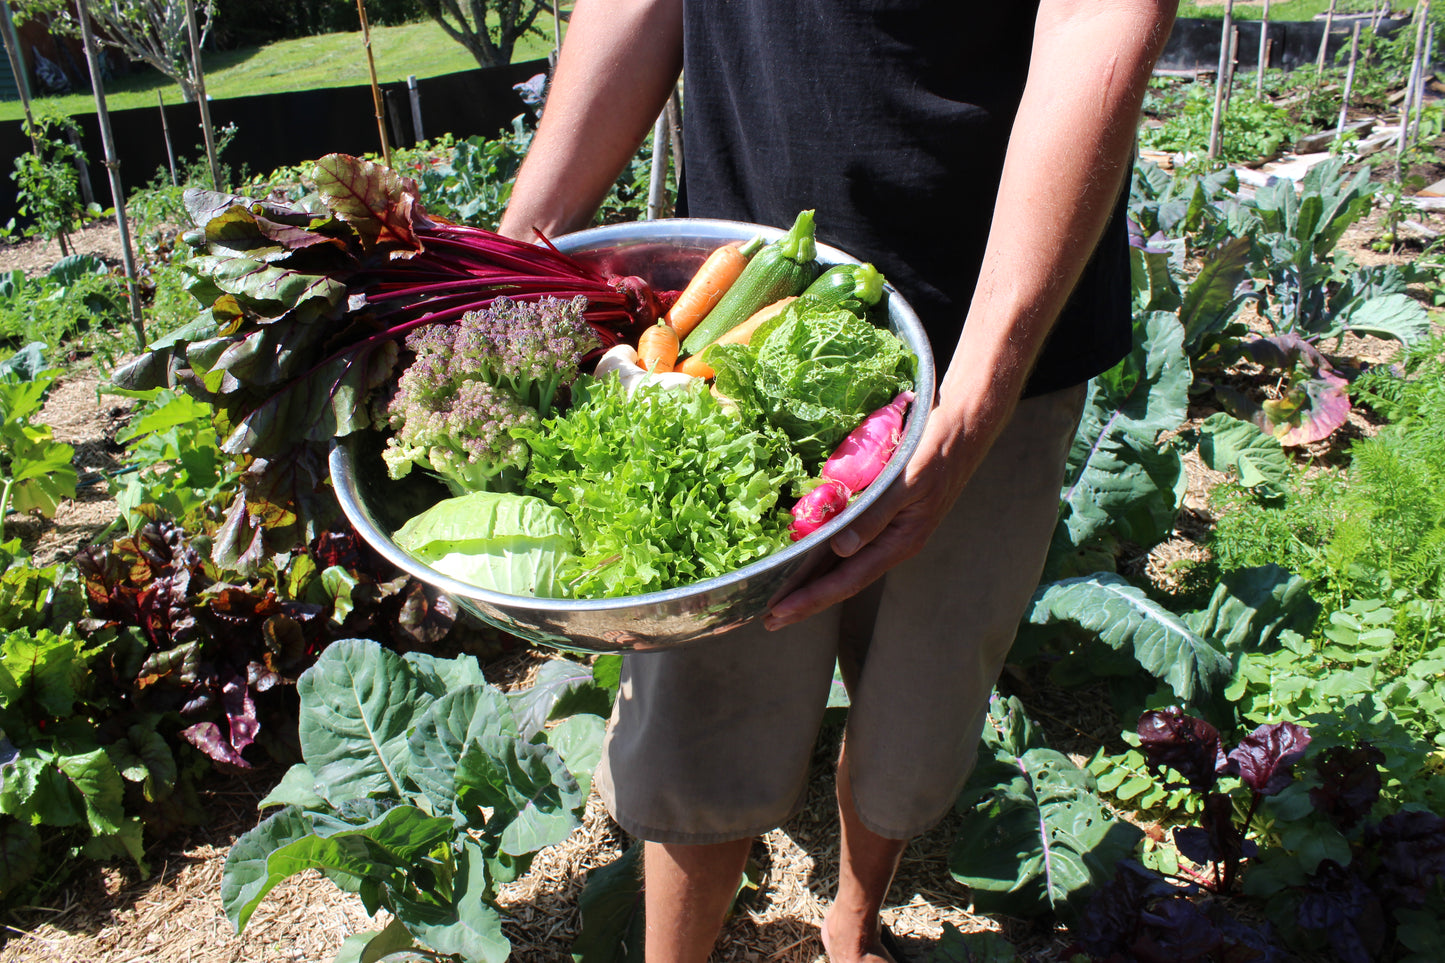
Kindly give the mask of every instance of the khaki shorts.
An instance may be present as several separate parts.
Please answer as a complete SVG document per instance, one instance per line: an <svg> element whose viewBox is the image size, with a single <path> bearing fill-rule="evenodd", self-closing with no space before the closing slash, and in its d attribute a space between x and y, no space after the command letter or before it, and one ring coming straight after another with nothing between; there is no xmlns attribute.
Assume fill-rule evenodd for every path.
<svg viewBox="0 0 1445 963"><path fill-rule="evenodd" d="M1084 402L1086 388L1080 386L1023 401L949 515L919 554L896 567L866 593L801 623L770 633L757 621L722 636L673 650L628 656L595 783L615 821L634 836L657 842L704 844L757 835L782 824L803 802L808 771L840 649L846 658L856 648L862 665L845 732L855 804L866 827L885 837L904 840L930 828L948 812L974 764L987 702L1028 602L1037 584L1056 521L1065 462Z"/></svg>

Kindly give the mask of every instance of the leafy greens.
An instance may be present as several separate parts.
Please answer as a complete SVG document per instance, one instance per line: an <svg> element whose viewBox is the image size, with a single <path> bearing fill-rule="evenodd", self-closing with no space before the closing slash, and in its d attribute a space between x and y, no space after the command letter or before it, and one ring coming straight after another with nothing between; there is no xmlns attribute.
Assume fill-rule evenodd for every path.
<svg viewBox="0 0 1445 963"><path fill-rule="evenodd" d="M900 391L912 388L916 360L901 339L844 308L829 308L811 297L801 297L755 333L750 344L716 345L706 351L704 360L716 370L716 388L746 412L757 412L761 420L784 432L806 465L817 466L867 414L889 403Z"/></svg>
<svg viewBox="0 0 1445 963"><path fill-rule="evenodd" d="M724 574L788 545L787 514L776 511L782 491L804 479L804 468L783 434L767 426L750 426L734 418L701 385L683 392L645 386L630 398L618 378L574 385L574 405L565 414L545 421L539 429L514 429L533 451L526 485L564 510L578 528L580 555L569 589L576 597L615 597L652 592Z"/></svg>

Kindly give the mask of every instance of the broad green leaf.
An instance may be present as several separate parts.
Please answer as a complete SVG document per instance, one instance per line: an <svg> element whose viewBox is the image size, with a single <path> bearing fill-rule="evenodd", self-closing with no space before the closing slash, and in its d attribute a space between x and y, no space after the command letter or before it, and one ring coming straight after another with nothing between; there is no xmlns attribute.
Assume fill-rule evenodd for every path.
<svg viewBox="0 0 1445 963"><path fill-rule="evenodd" d="M469 839L463 845L457 859L457 873L451 901L446 905L409 898L399 893L393 893L392 906L396 915L419 942L442 954L457 954L470 963L506 963L511 954L511 944L502 930L500 913L490 902L485 853L475 841Z"/></svg>
<svg viewBox="0 0 1445 963"><path fill-rule="evenodd" d="M476 657L472 655L461 655L449 660L426 653L413 651L405 654L402 659L412 668L424 690L434 698L439 698L449 692L469 686L488 684L485 675Z"/></svg>
<svg viewBox="0 0 1445 963"><path fill-rule="evenodd" d="M1311 631L1321 608L1312 598L1308 581L1273 564L1229 572L1216 588L1206 608L1186 615L1183 620L1193 631L1223 647L1226 652L1266 650L1276 645L1283 632L1292 631L1305 636Z"/></svg>
<svg viewBox="0 0 1445 963"><path fill-rule="evenodd" d="M1111 816L1094 791L1092 778L1060 752L1036 747L1017 757L1001 749L990 766L982 766L959 802L966 807L949 857L952 876L971 889L976 911L1031 917L1050 911L1069 915L1072 906L1096 884L1111 877L1116 861L1131 854L1142 835L1138 829Z"/></svg>
<svg viewBox="0 0 1445 963"><path fill-rule="evenodd" d="M585 799L590 791L593 773L600 762L603 741L607 722L600 716L583 713L566 717L547 731L547 741L560 755L578 784L580 796Z"/></svg>
<svg viewBox="0 0 1445 963"><path fill-rule="evenodd" d="M401 657L370 640L351 639L334 642L298 680L297 689L301 704L298 731L303 757L315 775L317 792L333 804L379 793L402 799L408 774L407 735L416 718L428 708L433 698L422 689L416 675Z"/></svg>
<svg viewBox="0 0 1445 963"><path fill-rule="evenodd" d="M1245 296L1238 293L1239 284L1247 277L1250 240L1246 236L1231 239L1206 259L1186 290L1179 312L1179 321L1184 330L1183 344L1187 353L1194 356L1207 336L1220 330L1233 320Z"/></svg>
<svg viewBox="0 0 1445 963"><path fill-rule="evenodd" d="M103 748L97 748L87 752L56 756L56 768L71 784L83 799L86 819L93 834L102 835L119 833L126 818L124 807L124 785L122 777Z"/></svg>
<svg viewBox="0 0 1445 963"><path fill-rule="evenodd" d="M553 659L543 665L531 687L511 694L512 710L520 732L529 738L542 730L548 721L581 712L604 716L610 713L610 696L595 684L592 670L589 666L567 659Z"/></svg>
<svg viewBox="0 0 1445 963"><path fill-rule="evenodd" d="M1152 675L1168 684L1182 702L1197 705L1222 692L1232 676L1232 661L1180 618L1113 573L1101 573L1091 576L1068 579L1042 586L1034 595L1026 620L1033 626L1076 625L1095 634L1111 648L1132 653L1141 666Z"/></svg>
<svg viewBox="0 0 1445 963"><path fill-rule="evenodd" d="M127 781L142 783L146 800L154 801L168 795L174 787L177 777L177 768L174 755L165 738L156 727L159 717L154 715L148 722L132 724L127 729L125 738L106 747L114 765Z"/></svg>
<svg viewBox="0 0 1445 963"><path fill-rule="evenodd" d="M1358 334L1368 334L1395 339L1407 345L1418 343L1429 336L1431 329L1430 319L1423 304L1407 294L1394 293L1360 300L1347 306L1335 320L1340 326Z"/></svg>
<svg viewBox="0 0 1445 963"><path fill-rule="evenodd" d="M258 811L277 806L295 806L304 810L320 810L326 807L326 802L315 790L315 775L305 762L293 764L287 771L282 779L257 805Z"/></svg>
<svg viewBox="0 0 1445 963"><path fill-rule="evenodd" d="M530 743L519 737L509 711L491 717L466 746L457 763L454 777L459 808L465 814L493 811L486 823L489 834L499 837L500 852L510 856L522 856L562 841L580 824L576 814L585 801L576 782L558 753L546 743ZM469 823L477 820L468 815Z"/></svg>
<svg viewBox="0 0 1445 963"><path fill-rule="evenodd" d="M403 952L415 948L417 944L400 920L394 918L384 929L352 934L344 940L333 963L378 963L391 954Z"/></svg>
<svg viewBox="0 0 1445 963"><path fill-rule="evenodd" d="M1201 424L1198 451L1204 464L1213 470L1223 472L1234 471L1242 487L1252 488L1267 485L1280 489L1291 475L1291 462L1278 440L1259 429L1256 425L1220 411L1212 415Z"/></svg>
<svg viewBox="0 0 1445 963"><path fill-rule="evenodd" d="M1056 556L1062 545L1078 548L1108 533L1151 546L1170 531L1187 483L1180 455L1168 446L1161 448L1156 440L1162 432L1176 429L1184 420L1192 374L1182 346L1183 331L1174 315L1164 312L1152 312L1135 321L1135 348L1124 361L1091 383L1090 397L1071 448L1062 494L1064 540L1056 540Z"/></svg>
<svg viewBox="0 0 1445 963"><path fill-rule="evenodd" d="M36 632L16 631L5 634L0 641L0 665L5 670L0 676L0 697L6 705L30 707L30 712L58 719L70 716L79 693L77 689L86 675L86 652L80 639L72 636L63 636L43 629Z"/></svg>
<svg viewBox="0 0 1445 963"><path fill-rule="evenodd" d="M450 692L430 705L408 736L409 760L406 768L438 814L456 815L465 822L458 805L457 780L464 780L471 773L460 771L463 757L472 743L485 738L501 743L518 738L506 695L489 685L473 685Z"/></svg>
<svg viewBox="0 0 1445 963"><path fill-rule="evenodd" d="M615 860L590 872L578 901L581 929L571 948L573 963L644 963L644 924L642 898L642 843L633 844Z"/></svg>
<svg viewBox="0 0 1445 963"><path fill-rule="evenodd" d="M239 933L266 894L279 882L306 869L331 871L362 879L409 871L417 859L454 834L451 819L429 816L416 807L401 805L386 809L363 824L353 824L331 817L310 817L293 806L282 809L239 838L228 853L220 884L223 909Z"/></svg>
<svg viewBox="0 0 1445 963"><path fill-rule="evenodd" d="M345 301L346 288L343 283L323 275L310 275L241 257L198 255L189 262L188 269L204 275L220 290L249 300L293 307L316 297L332 307Z"/></svg>

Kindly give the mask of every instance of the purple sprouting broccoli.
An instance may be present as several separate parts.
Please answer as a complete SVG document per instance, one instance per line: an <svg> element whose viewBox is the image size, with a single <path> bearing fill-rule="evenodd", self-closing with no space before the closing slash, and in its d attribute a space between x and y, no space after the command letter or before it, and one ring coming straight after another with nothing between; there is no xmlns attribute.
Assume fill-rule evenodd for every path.
<svg viewBox="0 0 1445 963"><path fill-rule="evenodd" d="M569 300L547 296L530 303L498 298L488 309L466 313L456 324L432 324L413 331L404 342L415 358L402 374L387 413L394 432L383 454L392 478L403 478L415 464L435 471L455 493L508 489L525 468L530 453L524 443L512 437L512 428L536 426L551 410L560 389L574 381L582 358L599 344L595 333L582 314L587 299L580 296Z"/></svg>

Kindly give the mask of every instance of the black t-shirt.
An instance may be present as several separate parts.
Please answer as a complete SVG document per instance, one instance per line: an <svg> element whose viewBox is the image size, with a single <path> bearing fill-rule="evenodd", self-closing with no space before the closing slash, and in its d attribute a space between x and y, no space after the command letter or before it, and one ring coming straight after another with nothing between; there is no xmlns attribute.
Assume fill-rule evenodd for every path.
<svg viewBox="0 0 1445 963"><path fill-rule="evenodd" d="M946 366L961 328L982 258L1007 141L1027 74L1038 0L979 4L951 0L685 0L684 183L681 214L734 219L787 228L800 210L815 209L819 239L873 263L916 309L930 335L940 366ZM1038 394L1079 383L1105 370L1126 354L1131 344L1129 265L1123 195L1103 240L1044 348L1025 393Z"/></svg>

